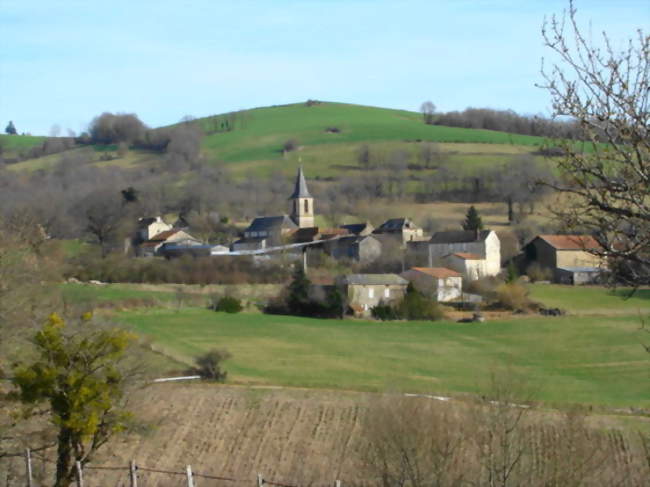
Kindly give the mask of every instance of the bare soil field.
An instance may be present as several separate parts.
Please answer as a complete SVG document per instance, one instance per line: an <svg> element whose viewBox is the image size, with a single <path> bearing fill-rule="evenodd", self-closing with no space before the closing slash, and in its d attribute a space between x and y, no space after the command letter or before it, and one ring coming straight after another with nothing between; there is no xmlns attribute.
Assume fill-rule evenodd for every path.
<svg viewBox="0 0 650 487"><path fill-rule="evenodd" d="M233 480L221 480L196 476L196 486L220 486L255 485L258 472L269 480L290 486L332 486L337 478L345 485L374 485L364 467L363 459L368 447L364 426L370 405L386 398L376 394L272 388L250 388L201 384L157 384L140 392L133 402L136 415L148 422L141 435L114 441L85 469L84 486L128 486L128 463L133 458L140 467L137 485L149 487L186 486L185 476L149 470L182 472L189 463L195 473L228 478ZM648 418L593 415L588 419L592 429L615 428L602 435L606 442L608 458L627 469L635 468L630 459L642 457L638 437L631 430L650 427ZM545 455L544 444L553 434L552 425L559 421L556 411L536 411L532 412L533 449L535 455ZM450 412L454 420L462 420L473 406L470 402L455 400L442 402L427 398L405 398L410 401L431 401ZM13 471L17 481L25 468L19 460L5 466L8 472ZM52 466L36 457L34 466L37 476ZM642 485L634 472L622 485ZM97 467L116 467L120 470L91 469ZM5 481L6 485L25 485ZM53 461L53 451L48 458Z"/></svg>

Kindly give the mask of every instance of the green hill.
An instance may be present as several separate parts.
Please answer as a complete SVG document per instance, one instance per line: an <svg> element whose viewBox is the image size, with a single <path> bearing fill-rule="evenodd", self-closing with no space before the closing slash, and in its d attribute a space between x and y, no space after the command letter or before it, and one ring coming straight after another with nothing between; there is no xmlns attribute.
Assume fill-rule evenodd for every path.
<svg viewBox="0 0 650 487"><path fill-rule="evenodd" d="M202 159L208 164L226 164L236 176L254 174L264 176L276 171L290 174L299 163L307 168L311 177L326 177L339 176L342 170L356 170L358 149L366 143L380 165L389 161L400 150L410 163L417 163L421 142L436 142L452 163L465 164L469 170L482 165L492 165L518 154L535 152L544 142L544 138L484 130L425 125L420 114L416 112L330 102L319 102L309 105L305 103L259 108L197 119L206 134L202 143ZM127 166L156 163L161 155L135 150L108 162L99 159L104 151L97 147L93 158L100 164ZM13 170L42 168L55 164L59 157L48 156L47 160L28 160L11 166ZM10 143L19 142L25 146L42 142L42 138L14 136ZM296 150L285 153L282 146L289 140L295 141ZM226 129L224 124L230 124L231 130Z"/></svg>

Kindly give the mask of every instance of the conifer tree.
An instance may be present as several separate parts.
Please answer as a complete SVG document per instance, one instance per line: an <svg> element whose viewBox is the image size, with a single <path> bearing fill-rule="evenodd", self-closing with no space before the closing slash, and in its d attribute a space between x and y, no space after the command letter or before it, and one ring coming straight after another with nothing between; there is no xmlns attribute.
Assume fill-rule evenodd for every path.
<svg viewBox="0 0 650 487"><path fill-rule="evenodd" d="M472 205L468 210L464 221L462 224L463 229L466 231L480 231L484 229L483 225L482 220L476 208Z"/></svg>
<svg viewBox="0 0 650 487"><path fill-rule="evenodd" d="M9 121L9 122L5 129L5 132L10 135L16 135L17 133L17 131L14 125L13 121Z"/></svg>

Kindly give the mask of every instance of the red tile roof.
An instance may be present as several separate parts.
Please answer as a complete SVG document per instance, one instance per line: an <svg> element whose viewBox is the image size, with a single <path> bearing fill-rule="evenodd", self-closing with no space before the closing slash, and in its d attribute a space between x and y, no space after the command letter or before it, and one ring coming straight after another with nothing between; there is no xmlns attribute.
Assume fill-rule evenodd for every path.
<svg viewBox="0 0 650 487"><path fill-rule="evenodd" d="M481 256L477 254L469 253L465 253L459 252L452 254L455 256L465 260L482 260L485 259Z"/></svg>
<svg viewBox="0 0 650 487"><path fill-rule="evenodd" d="M588 235L539 235L538 237L546 242L557 250L584 250L597 249L601 248L597 241L592 237Z"/></svg>
<svg viewBox="0 0 650 487"><path fill-rule="evenodd" d="M461 274L453 270L447 268L441 267L428 268L420 267L414 267L411 269L437 278L461 277Z"/></svg>

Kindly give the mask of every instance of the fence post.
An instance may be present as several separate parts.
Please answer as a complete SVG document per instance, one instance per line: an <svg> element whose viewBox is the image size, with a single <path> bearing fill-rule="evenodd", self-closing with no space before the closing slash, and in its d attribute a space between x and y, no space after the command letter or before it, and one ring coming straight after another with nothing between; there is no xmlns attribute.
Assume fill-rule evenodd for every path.
<svg viewBox="0 0 650 487"><path fill-rule="evenodd" d="M76 467L77 487L83 487L83 473L81 464L80 460L75 462Z"/></svg>
<svg viewBox="0 0 650 487"><path fill-rule="evenodd" d="M257 486L259 487L263 487L264 483L264 482L263 478L261 474L257 474Z"/></svg>
<svg viewBox="0 0 650 487"><path fill-rule="evenodd" d="M191 468L191 465L187 465L186 468L187 482L187 486L190 487L194 487L193 476Z"/></svg>
<svg viewBox="0 0 650 487"><path fill-rule="evenodd" d="M31 457L31 453L29 448L26 448L25 453L25 462L27 483L27 487L32 487L32 474Z"/></svg>
<svg viewBox="0 0 650 487"><path fill-rule="evenodd" d="M137 487L137 469L136 465L135 460L131 460L129 465L130 479L130 487Z"/></svg>
<svg viewBox="0 0 650 487"><path fill-rule="evenodd" d="M335 487L341 487L341 482L340 480L336 480L335 485Z"/></svg>

